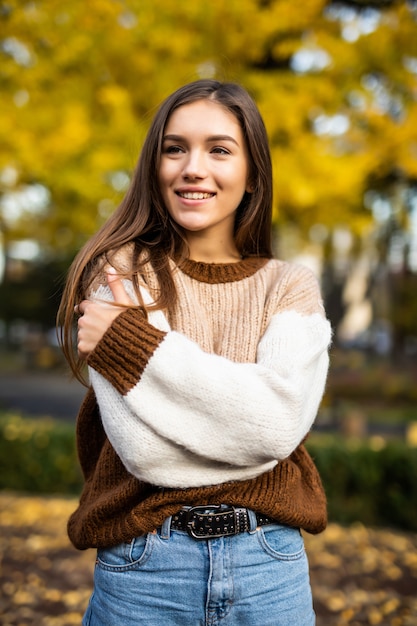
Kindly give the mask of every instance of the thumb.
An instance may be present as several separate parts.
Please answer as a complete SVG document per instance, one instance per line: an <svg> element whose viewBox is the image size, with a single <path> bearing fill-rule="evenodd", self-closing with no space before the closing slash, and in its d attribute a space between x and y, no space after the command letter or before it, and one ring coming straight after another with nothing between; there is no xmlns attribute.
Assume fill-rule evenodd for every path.
<svg viewBox="0 0 417 626"><path fill-rule="evenodd" d="M107 282L111 290L115 303L120 305L131 306L133 303L131 299L127 293L123 284L120 276L113 267L108 267L106 270L106 276Z"/></svg>

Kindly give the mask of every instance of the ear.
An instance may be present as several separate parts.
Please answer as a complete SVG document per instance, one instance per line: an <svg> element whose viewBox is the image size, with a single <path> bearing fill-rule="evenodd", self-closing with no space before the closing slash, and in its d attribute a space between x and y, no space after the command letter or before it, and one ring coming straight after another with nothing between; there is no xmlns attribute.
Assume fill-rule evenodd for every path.
<svg viewBox="0 0 417 626"><path fill-rule="evenodd" d="M253 181L252 180L248 180L246 187L246 192L248 193L252 193L254 192L256 187Z"/></svg>

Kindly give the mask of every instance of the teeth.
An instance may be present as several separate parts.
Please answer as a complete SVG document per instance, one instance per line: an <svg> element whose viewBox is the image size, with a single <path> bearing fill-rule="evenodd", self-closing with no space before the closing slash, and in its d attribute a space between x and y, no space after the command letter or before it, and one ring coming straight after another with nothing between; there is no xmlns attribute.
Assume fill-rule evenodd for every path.
<svg viewBox="0 0 417 626"><path fill-rule="evenodd" d="M207 199L213 196L215 194L203 192L180 192L179 195L185 199L196 200L200 200Z"/></svg>

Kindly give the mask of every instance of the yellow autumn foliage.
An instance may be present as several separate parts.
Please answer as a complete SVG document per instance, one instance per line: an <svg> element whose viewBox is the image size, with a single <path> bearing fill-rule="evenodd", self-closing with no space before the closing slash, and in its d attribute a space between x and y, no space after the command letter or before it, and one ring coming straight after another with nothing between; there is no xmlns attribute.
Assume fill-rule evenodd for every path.
<svg viewBox="0 0 417 626"><path fill-rule="evenodd" d="M13 0L0 4L0 193L10 193L36 181L50 190L51 204L40 229L33 223L27 235L38 238L43 246L55 247L58 232L65 232L65 246L71 251L87 238L119 200L121 191L112 184L115 172L131 173L151 117L160 101L179 85L203 76L241 82L254 96L265 119L273 154L275 195L274 214L276 222L292 221L305 234L317 222L331 228L346 223L357 233L363 232L372 218L363 201L364 194L376 181L380 188L393 171L408 182L417 179L417 18L412 3L395 3L382 9L347 15L324 0L233 0L190 3L184 0L88 0L25 2ZM26 236L24 224L8 224L10 235ZM13 170L15 177L1 174Z"/></svg>
<svg viewBox="0 0 417 626"><path fill-rule="evenodd" d="M77 505L76 499L26 496L4 492L0 496L0 555L4 566L0 571L0 583L2 590L2 624L28 623L49 626L62 626L79 625L92 591L95 554L91 551L76 551L70 544L66 534L66 525L68 518ZM417 580L417 538L415 534L383 529L369 529L360 524L342 526L331 523L323 534L315 536L304 535L310 564L312 589L317 617L317 626L348 626L354 624L380 624L386 626L412 626L417 621L417 601L414 592Z"/></svg>

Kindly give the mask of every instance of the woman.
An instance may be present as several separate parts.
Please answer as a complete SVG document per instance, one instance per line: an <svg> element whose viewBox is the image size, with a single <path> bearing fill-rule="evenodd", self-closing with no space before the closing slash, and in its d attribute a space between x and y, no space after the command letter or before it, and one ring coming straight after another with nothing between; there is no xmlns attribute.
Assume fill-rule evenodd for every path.
<svg viewBox="0 0 417 626"><path fill-rule="evenodd" d="M303 444L317 413L327 375L330 328L325 316L317 282L309 270L271 258L272 173L266 131L255 103L241 86L203 79L180 88L163 103L153 120L128 192L113 216L80 252L71 269L59 313L64 330L62 346L77 376L87 362L91 386L77 418L77 446L85 483L79 506L67 524L70 538L77 548L98 548L94 590L83 625L190 625L311 626L314 621L308 570L300 529L317 534L326 527L326 502L318 473ZM77 361L72 348L73 310L78 316Z"/></svg>

